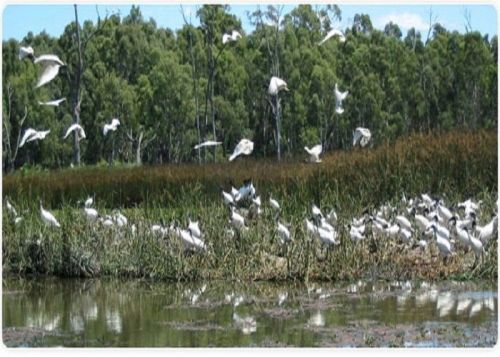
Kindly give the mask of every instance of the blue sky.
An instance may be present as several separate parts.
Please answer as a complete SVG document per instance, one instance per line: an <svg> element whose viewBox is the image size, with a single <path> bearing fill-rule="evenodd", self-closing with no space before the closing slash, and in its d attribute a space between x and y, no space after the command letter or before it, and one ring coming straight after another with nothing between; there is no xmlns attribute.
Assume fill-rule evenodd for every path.
<svg viewBox="0 0 500 357"><path fill-rule="evenodd" d="M492 5L478 5L471 3L440 5L423 2L423 5L397 5L393 4L369 5L337 2L342 12L342 21L333 25L342 29L351 26L353 17L357 13L365 13L369 15L375 28L381 29L391 20L399 25L403 33L412 26L421 31L424 40L427 33L429 14L431 7L434 18L449 30L457 30L463 33L465 29L465 19L464 15L467 11L470 15L472 28L484 34L489 34L490 38L497 33L497 9ZM12 5L3 3L2 26L2 40L13 38L20 40L30 31L36 34L44 30L52 36L59 36L63 31L66 25L75 18L72 3L62 3L53 5L31 4L17 4L11 1ZM179 2L171 2L176 5L149 5L138 3L145 18L154 18L158 26L178 29L184 24L180 12ZM110 14L119 12L122 17L128 15L132 2L125 5L118 5L125 2L101 3L97 6L101 17ZM245 32L250 32L252 28L247 19L246 12L255 10L258 2L247 4L230 4L231 11L241 19ZM89 19L95 22L97 15L95 5L89 5L81 4L79 8L79 17L82 22ZM197 4L191 2L184 5L185 12L191 11L194 25L198 23L195 14ZM287 13L296 6L289 1L285 7ZM260 2L260 7L265 7L266 2ZM315 5L317 2L308 2ZM298 1L303 3L308 1Z"/></svg>

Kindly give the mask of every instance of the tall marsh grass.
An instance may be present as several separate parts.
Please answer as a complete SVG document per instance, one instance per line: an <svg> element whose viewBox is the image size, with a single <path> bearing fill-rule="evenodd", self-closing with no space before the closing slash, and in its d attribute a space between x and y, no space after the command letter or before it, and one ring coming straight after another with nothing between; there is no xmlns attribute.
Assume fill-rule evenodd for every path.
<svg viewBox="0 0 500 357"><path fill-rule="evenodd" d="M497 240L492 242L482 264L472 270L473 253L459 248L451 259L443 260L437 253L437 247L433 245L424 253L415 248L390 239L375 240L368 231L366 240L358 244L351 242L344 225L354 216L359 216L366 207L374 207L388 201L395 203L403 196L412 197L424 192L438 195L451 204L470 197L483 200L485 209L479 221L483 224L494 210L497 193L497 133L480 131L463 133L457 132L440 135L416 135L371 149L328 153L319 165L292 162L254 161L246 157L234 163L168 165L160 167L140 167L124 169L86 168L30 174L19 173L3 177L3 191L25 219L20 225L14 224L12 216L3 211L2 237L3 271L19 274L46 274L66 276L128 276L170 280L225 279L276 279L323 280L356 279L369 277L390 279L497 278ZM231 183L238 187L246 178L251 178L262 198L264 211L259 219L249 221L249 230L232 238L227 234L229 210L222 203L221 188L229 190ZM305 233L303 219L308 216L312 202L318 205L325 211L334 206L339 214L339 229L341 244L327 254L316 240L309 239ZM173 236L163 237L151 233L150 226L157 223L167 226L174 221L185 228L188 216L199 219L208 251L201 254L186 254L180 241ZM95 195L96 208L101 215L110 214L118 207L138 229L134 235L128 227L107 227L87 221L77 201L82 201L89 195ZM270 193L282 204L281 221L289 225L294 240L288 247L278 244L273 215L267 208ZM61 230L45 227L39 216L39 197L61 223Z"/></svg>

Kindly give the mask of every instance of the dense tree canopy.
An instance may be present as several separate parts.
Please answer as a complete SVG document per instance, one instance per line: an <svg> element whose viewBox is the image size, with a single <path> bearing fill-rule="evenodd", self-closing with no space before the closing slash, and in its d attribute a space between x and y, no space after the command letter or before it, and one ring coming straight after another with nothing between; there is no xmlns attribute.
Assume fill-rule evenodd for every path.
<svg viewBox="0 0 500 357"><path fill-rule="evenodd" d="M80 121L88 136L80 142L81 162L88 165L108 161L159 163L210 160L227 156L242 137L255 141L254 157L275 156L277 144L273 108L267 89L271 75L278 75L288 83L289 92L281 93L281 150L284 157L303 153L303 147L322 143L325 150L351 148L352 132L358 125L370 128L376 143L415 131L490 128L497 127L497 36L491 39L476 32L461 33L448 31L440 24L433 24L430 40L423 44L421 33L412 28L404 35L396 23L388 23L383 32L374 28L368 15L356 14L351 28L343 29L347 40L343 43L333 38L318 47L319 42L342 16L338 6L313 7L301 4L284 17L276 6L260 9L248 15L255 27L252 33L244 33L239 19L229 13L227 5L206 5L198 8L199 28L188 22L175 33L143 18L139 7L133 7L128 16L111 15L98 25L88 21L79 28L85 47L83 54L82 97ZM67 167L72 161L72 140L62 140L63 134L72 122L71 79L78 61L75 43L75 22L71 22L59 38L29 32L21 42L12 39L3 43L3 170L10 170L30 163L48 167ZM31 45L37 54L56 53L66 64L55 79L43 87L35 89L39 68L29 60L18 60L19 47ZM20 132L29 127L52 131L44 141L30 143L16 151L16 145ZM335 112L334 83L350 93L343 104L345 111L340 115ZM203 150L200 156L193 148L200 140L222 140L222 148ZM114 117L120 118L121 126L113 135L103 136L102 127ZM222 34L237 30L244 36L237 41L222 45ZM37 102L67 97L60 107L40 106Z"/></svg>

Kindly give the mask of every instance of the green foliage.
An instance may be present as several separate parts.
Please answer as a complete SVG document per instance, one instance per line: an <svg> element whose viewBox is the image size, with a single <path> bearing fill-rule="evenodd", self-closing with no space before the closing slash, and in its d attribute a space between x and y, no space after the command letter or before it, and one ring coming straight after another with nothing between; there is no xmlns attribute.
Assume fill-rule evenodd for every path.
<svg viewBox="0 0 500 357"><path fill-rule="evenodd" d="M271 75L277 75L287 81L290 91L281 95L281 145L285 158L302 152L304 147L322 142L325 151L350 148L352 131L359 126L367 127L372 131L375 144L416 132L437 130L497 128L497 36L490 39L476 32L462 33L447 31L440 23L434 26L429 40L423 43L421 33L412 28L404 35L395 23L386 24L384 31L374 29L368 14L355 14L351 28L344 29L347 40L344 44L333 38L318 47L319 42L342 17L337 5L316 6L299 5L284 17L279 6L258 7L249 17L255 27L253 33L243 33L240 20L228 12L229 5L204 5L197 8L200 26L195 28L188 22L174 34L171 30L157 27L154 20L144 18L139 7L134 6L127 16L113 15L101 20L100 30L96 32L97 24L87 21L81 27L81 36L86 44L84 54L85 71L82 78L83 99L80 118L88 137L80 143L83 164L96 164L102 161L141 162L152 164L198 161L198 155L192 148L200 140L214 139L223 141L222 149L216 149L217 160L222 160L242 137L252 138L256 144L253 155L257 157L273 157L277 151L275 119L266 89ZM74 39L75 23L71 22L59 38L52 38L43 32L37 35L29 33L20 41L3 41L3 120L9 128L3 131L3 171L28 165L40 165L51 168L66 168L71 161L72 141L60 139L71 122L72 109L70 77L77 63L77 51ZM67 65L55 80L39 89L34 90L39 68L28 60L20 61L17 57L20 45L32 45L36 54L56 53ZM17 157L12 157L6 136L14 143L20 130L29 128L52 130L43 142L29 144L19 150ZM349 92L342 116L335 113L334 84ZM102 136L102 126L113 117L118 117L122 124L112 139ZM222 34L236 29L244 34L240 40L222 45ZM38 102L61 97L69 99L57 108L39 106ZM22 129L18 126L26 106L28 114ZM199 158L211 159L211 150L206 151Z"/></svg>

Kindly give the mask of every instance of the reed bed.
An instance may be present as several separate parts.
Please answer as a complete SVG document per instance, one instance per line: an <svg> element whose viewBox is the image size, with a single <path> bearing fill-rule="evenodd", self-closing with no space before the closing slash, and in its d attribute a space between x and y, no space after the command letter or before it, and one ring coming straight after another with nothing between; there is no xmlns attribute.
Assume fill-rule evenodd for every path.
<svg viewBox="0 0 500 357"><path fill-rule="evenodd" d="M483 200L485 208L478 222L483 224L494 211L497 197L497 135L493 132L455 132L439 135L416 135L370 149L327 154L320 165L291 162L258 161L245 158L234 163L168 165L160 167L141 167L124 169L88 168L37 173L17 173L3 177L3 190L24 218L21 224L15 225L12 218L4 209L2 230L3 266L5 272L17 274L43 274L63 276L124 276L179 281L205 279L249 280L345 280L365 278L400 279L465 279L480 278L497 279L497 239L493 240L481 264L473 268L474 254L461 248L450 259L442 259L433 243L425 253L410 245L386 238L376 240L368 231L366 241L355 243L349 239L345 226L352 217L357 216L367 207L372 208L386 202L397 204L402 196L412 197L424 192L440 196L450 203L471 197ZM251 177L266 206L270 193L282 204L281 220L290 226L294 241L286 246L280 245L276 236L275 221L271 212L265 207L261 218L248 221L249 230L234 237L227 235L229 211L222 202L221 188L229 190L231 183L237 186ZM313 202L326 210L334 206L339 214L340 244L327 253L318 242L307 237L303 223ZM174 221L185 228L188 216L199 219L208 251L200 253L186 253L179 239L171 236L161 237L151 232L151 225L157 223L167 226ZM95 195L96 208L101 215L110 214L117 208L138 228L135 234L127 227L107 227L87 221L78 203L89 195ZM61 229L46 227L40 219L38 204L40 197L61 223Z"/></svg>

